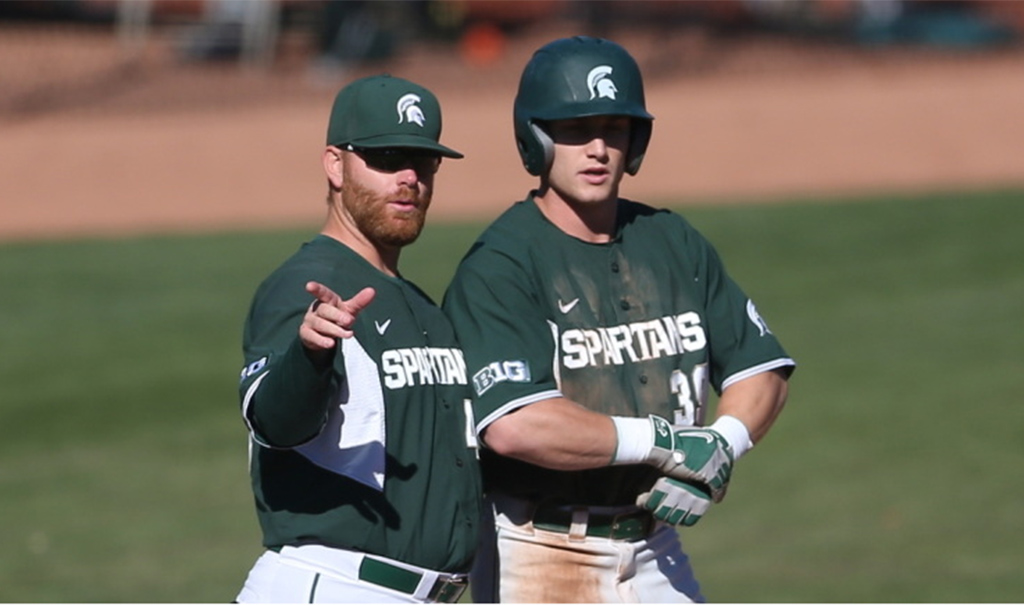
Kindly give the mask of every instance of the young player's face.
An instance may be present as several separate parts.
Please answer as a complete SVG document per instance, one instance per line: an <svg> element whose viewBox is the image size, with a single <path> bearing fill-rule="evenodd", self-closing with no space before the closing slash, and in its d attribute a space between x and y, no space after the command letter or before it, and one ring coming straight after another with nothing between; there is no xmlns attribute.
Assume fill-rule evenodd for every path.
<svg viewBox="0 0 1024 605"><path fill-rule="evenodd" d="M579 203L595 203L617 198L619 185L624 174L625 158L630 138L631 119L624 116L595 116L591 117L549 122L547 130L554 143L553 163L547 176L548 184L563 200Z"/></svg>
<svg viewBox="0 0 1024 605"><path fill-rule="evenodd" d="M358 150L347 153L344 165L344 178L341 189L343 206L357 227L371 242L399 247L412 243L421 232L431 200L434 176L441 160L437 155L401 149L380 150Z"/></svg>

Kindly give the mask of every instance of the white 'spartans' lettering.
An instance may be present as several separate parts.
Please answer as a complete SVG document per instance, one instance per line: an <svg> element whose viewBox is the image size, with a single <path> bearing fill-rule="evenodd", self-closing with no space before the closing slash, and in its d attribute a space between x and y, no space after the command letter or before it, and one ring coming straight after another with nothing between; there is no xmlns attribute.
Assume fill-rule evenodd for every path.
<svg viewBox="0 0 1024 605"><path fill-rule="evenodd" d="M484 393L497 383L504 382L513 382L528 383L531 378L529 364L523 360L511 360L494 362L483 368L473 376L473 386L478 396Z"/></svg>
<svg viewBox="0 0 1024 605"><path fill-rule="evenodd" d="M393 390L413 386L438 384L442 385L467 384L467 373L463 354L460 349L446 348L420 347L422 348L404 348L388 350L382 354L381 361L384 374L384 383L387 388Z"/></svg>
<svg viewBox="0 0 1024 605"><path fill-rule="evenodd" d="M673 316L667 316L652 320L614 326L589 329L571 329L561 333L562 363L568 369L578 369L588 366L619 365L701 350L706 346L707 340L699 315L692 311Z"/></svg>

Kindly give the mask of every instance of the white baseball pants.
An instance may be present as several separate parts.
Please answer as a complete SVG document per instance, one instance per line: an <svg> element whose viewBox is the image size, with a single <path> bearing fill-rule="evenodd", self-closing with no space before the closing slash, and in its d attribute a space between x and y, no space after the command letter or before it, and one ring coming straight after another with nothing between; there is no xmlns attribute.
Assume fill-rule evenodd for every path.
<svg viewBox="0 0 1024 605"><path fill-rule="evenodd" d="M530 518L531 505L525 501L502 497L488 498L488 504L493 510L493 527L487 527L486 512L482 536L470 582L474 602L538 603L676 603L705 602L686 555L683 551L676 528L660 521L649 536L633 541L619 540L585 535L585 528L574 528L573 534L537 529Z"/></svg>
<svg viewBox="0 0 1024 605"><path fill-rule="evenodd" d="M256 561L236 599L236 603L413 603L454 602L460 594L438 588L446 586L447 579L455 577L380 557L370 557L376 565L377 572L373 577L377 582L367 580L365 560L369 555L316 545L305 545L297 547L283 547L281 552L267 551ZM380 584L380 564L398 574L405 580L414 579L392 589Z"/></svg>

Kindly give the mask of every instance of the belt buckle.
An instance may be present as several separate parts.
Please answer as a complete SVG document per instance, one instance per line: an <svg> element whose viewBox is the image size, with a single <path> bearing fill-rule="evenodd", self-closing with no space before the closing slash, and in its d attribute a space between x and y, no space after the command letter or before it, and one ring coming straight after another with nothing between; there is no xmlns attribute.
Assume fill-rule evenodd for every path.
<svg viewBox="0 0 1024 605"><path fill-rule="evenodd" d="M467 583L464 579L448 577L449 578L439 578L435 583L428 595L428 599L438 602L449 603L456 603L461 597L467 587Z"/></svg>

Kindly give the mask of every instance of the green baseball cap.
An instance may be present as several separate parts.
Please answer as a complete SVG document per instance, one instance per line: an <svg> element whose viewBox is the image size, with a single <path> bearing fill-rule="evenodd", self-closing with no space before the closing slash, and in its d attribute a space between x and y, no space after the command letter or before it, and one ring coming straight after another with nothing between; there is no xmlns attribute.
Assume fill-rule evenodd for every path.
<svg viewBox="0 0 1024 605"><path fill-rule="evenodd" d="M432 92L423 87L404 79L382 74L356 80L341 89L334 100L327 131L327 145L356 148L408 148L432 151L449 158L464 158L462 154L439 143L442 125L440 104Z"/></svg>

